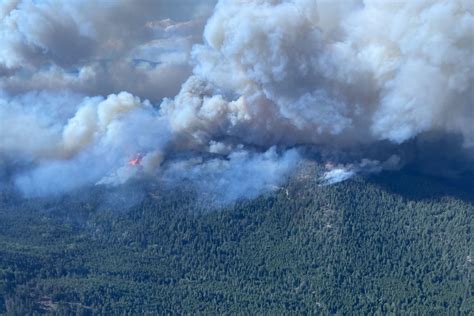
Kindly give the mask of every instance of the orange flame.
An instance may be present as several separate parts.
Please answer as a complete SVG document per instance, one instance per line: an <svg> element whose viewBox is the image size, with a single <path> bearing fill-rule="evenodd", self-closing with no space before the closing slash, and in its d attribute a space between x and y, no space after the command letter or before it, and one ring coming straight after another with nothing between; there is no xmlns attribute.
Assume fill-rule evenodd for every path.
<svg viewBox="0 0 474 316"><path fill-rule="evenodd" d="M131 166L136 166L140 164L142 158L140 154L136 154L131 160L129 160L128 164Z"/></svg>

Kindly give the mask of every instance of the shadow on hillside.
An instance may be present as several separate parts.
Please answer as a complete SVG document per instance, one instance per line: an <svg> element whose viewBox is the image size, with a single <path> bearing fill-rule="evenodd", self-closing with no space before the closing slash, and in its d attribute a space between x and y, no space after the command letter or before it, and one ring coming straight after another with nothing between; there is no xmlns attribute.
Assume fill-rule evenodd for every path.
<svg viewBox="0 0 474 316"><path fill-rule="evenodd" d="M400 195L409 200L427 200L440 199L444 197L452 197L457 198L469 203L474 204L474 174L468 173L455 178L439 177L427 175L411 170L401 170L403 171L384 172L380 174L372 176L366 180L370 183L377 184L386 190Z"/></svg>

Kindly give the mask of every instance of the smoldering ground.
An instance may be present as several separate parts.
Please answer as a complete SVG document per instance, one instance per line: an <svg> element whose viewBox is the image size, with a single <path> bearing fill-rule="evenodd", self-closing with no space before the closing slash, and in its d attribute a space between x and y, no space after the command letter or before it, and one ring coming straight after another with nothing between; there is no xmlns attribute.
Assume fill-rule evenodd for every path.
<svg viewBox="0 0 474 316"><path fill-rule="evenodd" d="M151 179L172 185L186 181L227 201L258 195L282 184L304 159L314 159L325 166L328 184L354 175L408 167L453 177L472 168L474 139L473 43L474 5L469 1L420 1L414 2L273 0L237 1L102 1L17 1L1 3L0 60L0 154L4 166L23 166L7 173L26 196L66 193L90 185L122 185L137 179Z"/></svg>

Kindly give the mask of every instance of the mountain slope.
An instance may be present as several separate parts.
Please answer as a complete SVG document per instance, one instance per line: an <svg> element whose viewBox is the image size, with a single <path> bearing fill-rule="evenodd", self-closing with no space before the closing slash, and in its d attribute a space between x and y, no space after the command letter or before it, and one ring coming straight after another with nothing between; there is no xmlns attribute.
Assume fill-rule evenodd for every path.
<svg viewBox="0 0 474 316"><path fill-rule="evenodd" d="M87 193L88 199L81 199L76 196L20 202L7 195L2 198L0 214L0 306L1 313L50 312L65 314L75 311L85 315L93 312L176 313L257 313L346 314L356 312L366 314L395 312L400 313L443 314L450 313L471 314L474 310L472 291L473 248L472 237L474 206L471 191L454 190L449 182L407 173L385 173L368 179L356 179L330 186L321 186L311 178L293 178L287 186L257 199L209 211L196 195L189 192L152 192L140 203L125 211L119 211L119 206L101 205L99 192Z"/></svg>

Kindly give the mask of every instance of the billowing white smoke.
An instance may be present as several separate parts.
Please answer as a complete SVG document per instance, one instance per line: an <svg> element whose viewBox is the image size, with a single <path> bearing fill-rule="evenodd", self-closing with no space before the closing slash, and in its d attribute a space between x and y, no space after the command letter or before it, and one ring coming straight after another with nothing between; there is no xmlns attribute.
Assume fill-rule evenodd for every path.
<svg viewBox="0 0 474 316"><path fill-rule="evenodd" d="M341 164L335 165L332 163L326 163L326 170L320 178L319 180L321 181L323 185L328 184L333 184L345 181L359 174L369 174L381 172L383 170L396 170L401 168L402 166L400 163L400 157L396 155L392 155L386 160L382 163L376 160L363 159L358 163L350 163L346 165Z"/></svg>
<svg viewBox="0 0 474 316"><path fill-rule="evenodd" d="M419 1L389 2L385 1L345 2L296 0L292 1L220 1L204 32L205 45L196 45L192 52L197 64L193 72L206 83L194 84L199 79L191 78L175 101L176 121L181 119L179 112L183 110L193 113L194 122L213 121L213 117L202 117L200 112L206 111L210 102L216 102L227 118L224 125L220 114L214 117L219 124L208 123L205 127L219 125L251 142L266 144L270 142L290 144L340 142L369 142L386 139L400 143L428 131L439 131L463 134L466 146L474 146L473 69L474 18L472 1ZM189 94L196 96L204 95L201 106L188 102ZM223 97L233 101L225 104ZM188 124L185 128L197 126Z"/></svg>
<svg viewBox="0 0 474 316"><path fill-rule="evenodd" d="M49 90L68 89L90 95L105 95L125 90L157 102L164 96L174 96L178 91L181 84L191 73L192 68L188 61L192 45L201 40L201 35L206 19L212 11L215 0L136 0L115 0L111 1L81 0L1 0L0 8L0 89L15 94L36 90Z"/></svg>
<svg viewBox="0 0 474 316"><path fill-rule="evenodd" d="M167 1L156 2L165 11L155 19L147 1L100 2L98 14L91 14L80 1L60 2L51 0L42 2L11 1L1 6L0 39L0 86L4 91L0 105L0 156L34 166L16 177L16 182L25 193L32 195L71 190L85 184L121 184L133 177L149 175L168 180L188 180L228 201L243 197L252 197L281 183L298 162L298 146L332 146L338 148L365 146L383 141L399 144L427 133L461 135L466 151L474 148L474 97L473 80L474 6L471 1L392 1L222 0L216 6L204 29L204 43L193 45L199 17L177 13ZM173 72L193 63L193 73L182 85L179 94L154 105L125 92L102 97L86 97L84 93L106 93L128 89L142 97L159 100L175 88L160 90L172 80ZM401 160L392 158L383 163L366 160L328 170L326 182L344 180L356 173L391 168ZM61 41L68 42L66 35L56 36L54 24L72 32L86 46L74 52ZM101 16L122 17L132 32L116 33ZM14 95L25 90L39 89L45 92ZM147 14L123 14L136 7ZM164 20L167 13L179 22ZM207 8L205 1L198 1L197 7ZM53 92L55 86L71 92ZM109 50L117 45L117 56ZM162 92L153 93L153 85ZM102 58L109 60L103 68ZM182 10L187 5L178 1Z"/></svg>
<svg viewBox="0 0 474 316"><path fill-rule="evenodd" d="M13 151L16 144L0 143L1 149L9 149L10 154L39 163L38 167L33 170L19 176L16 181L22 190L29 195L40 195L50 193L68 191L89 183L107 183L118 184L123 183L137 174L138 168L128 165L128 161L138 153L143 155L141 162L143 172L148 173L155 171L164 158L162 154L170 137L170 133L165 119L157 114L156 110L147 101L141 102L139 98L125 92L121 92L117 95L110 95L105 99L98 97L84 99L73 117L66 121L62 127L52 129L46 121L42 126L35 126L34 145L26 152ZM24 135L32 131L29 125L22 125L15 131L15 135ZM11 116L7 118L6 123L12 120ZM7 124L0 124L2 128Z"/></svg>

